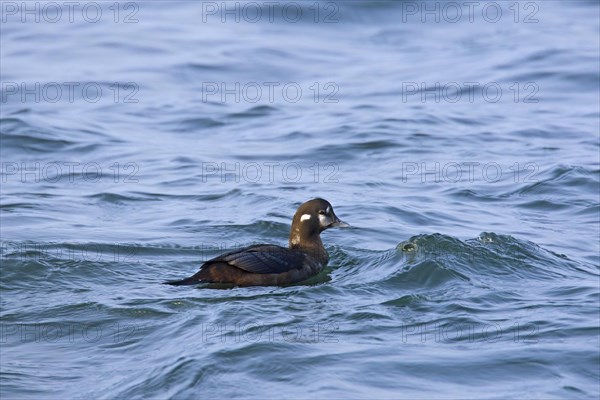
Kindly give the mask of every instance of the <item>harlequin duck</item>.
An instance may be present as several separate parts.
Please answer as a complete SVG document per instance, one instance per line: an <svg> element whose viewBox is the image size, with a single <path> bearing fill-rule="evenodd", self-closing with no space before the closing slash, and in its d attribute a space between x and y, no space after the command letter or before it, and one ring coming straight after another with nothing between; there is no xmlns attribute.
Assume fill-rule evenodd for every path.
<svg viewBox="0 0 600 400"><path fill-rule="evenodd" d="M330 203L323 199L317 198L301 204L293 217L289 241L289 248L273 245L262 244L254 245L221 255L204 263L196 274L183 280L164 282L171 285L189 285L205 283L213 283L232 284L236 286L263 286L293 284L304 280L320 272L328 262L329 257L321 241L320 233L327 228L349 226L336 216Z"/></svg>

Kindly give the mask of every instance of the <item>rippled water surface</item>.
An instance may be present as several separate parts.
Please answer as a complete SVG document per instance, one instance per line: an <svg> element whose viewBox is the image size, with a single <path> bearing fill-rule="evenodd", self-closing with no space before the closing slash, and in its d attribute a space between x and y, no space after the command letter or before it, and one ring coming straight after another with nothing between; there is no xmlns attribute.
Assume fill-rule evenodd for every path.
<svg viewBox="0 0 600 400"><path fill-rule="evenodd" d="M1 252L0 395L3 399L156 398L599 398L599 333L599 4L595 1L477 2L470 8L455 2L156 2L82 3L73 7L30 2L26 13L21 2L2 2L1 47ZM326 198L353 228L329 230L321 235L331 258L327 270L303 284L285 287L217 288L164 286L161 282L191 275L206 260L224 251L259 242L286 245L291 217L300 203L315 196Z"/></svg>

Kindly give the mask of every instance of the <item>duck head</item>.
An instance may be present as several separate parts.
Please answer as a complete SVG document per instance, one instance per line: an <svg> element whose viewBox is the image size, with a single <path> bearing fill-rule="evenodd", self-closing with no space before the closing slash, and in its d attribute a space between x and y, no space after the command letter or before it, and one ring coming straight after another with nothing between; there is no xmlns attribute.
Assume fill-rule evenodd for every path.
<svg viewBox="0 0 600 400"><path fill-rule="evenodd" d="M290 248L305 248L317 246L323 247L320 237L320 233L325 230L332 227L346 227L350 225L340 220L335 214L332 205L326 200L319 198L315 198L304 203L300 206L293 217L289 243Z"/></svg>

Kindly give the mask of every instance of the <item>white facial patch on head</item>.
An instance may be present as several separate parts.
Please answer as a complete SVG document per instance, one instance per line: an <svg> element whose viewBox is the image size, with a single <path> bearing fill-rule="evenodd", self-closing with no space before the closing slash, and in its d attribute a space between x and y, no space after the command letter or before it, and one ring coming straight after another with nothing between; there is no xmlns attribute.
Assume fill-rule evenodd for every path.
<svg viewBox="0 0 600 400"><path fill-rule="evenodd" d="M300 221L302 221L309 220L311 217L311 215L307 214L303 214L300 219Z"/></svg>
<svg viewBox="0 0 600 400"><path fill-rule="evenodd" d="M329 214L331 213L331 206L328 206L326 210L326 213Z"/></svg>
<svg viewBox="0 0 600 400"><path fill-rule="evenodd" d="M319 217L319 221L321 226L325 227L329 225L330 221L328 217L325 215L321 215L320 213Z"/></svg>

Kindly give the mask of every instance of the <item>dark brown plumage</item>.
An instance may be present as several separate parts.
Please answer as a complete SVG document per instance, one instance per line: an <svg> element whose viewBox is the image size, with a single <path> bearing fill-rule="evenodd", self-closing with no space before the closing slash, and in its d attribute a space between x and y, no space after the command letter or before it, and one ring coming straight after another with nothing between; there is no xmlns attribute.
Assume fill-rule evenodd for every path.
<svg viewBox="0 0 600 400"><path fill-rule="evenodd" d="M232 284L238 286L265 286L290 284L300 282L320 272L328 262L328 255L320 239L320 233L329 227L348 226L337 218L330 203L325 200L318 198L304 203L300 206L293 217L289 240L289 248L273 245L260 244L247 247L221 255L204 263L196 274L184 280L164 282L173 285L188 285L204 283L211 283Z"/></svg>

